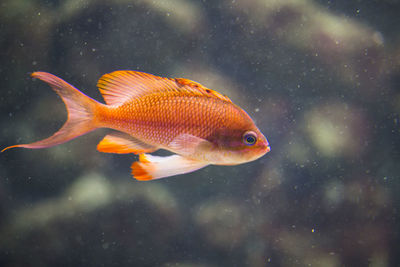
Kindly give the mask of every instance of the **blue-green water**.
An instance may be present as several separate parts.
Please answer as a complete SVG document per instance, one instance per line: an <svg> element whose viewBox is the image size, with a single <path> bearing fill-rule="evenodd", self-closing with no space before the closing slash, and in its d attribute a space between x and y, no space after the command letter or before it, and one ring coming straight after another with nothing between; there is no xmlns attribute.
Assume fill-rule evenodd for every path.
<svg viewBox="0 0 400 267"><path fill-rule="evenodd" d="M0 84L1 148L18 143L29 143L49 136L63 124L66 114L63 103L48 86L29 77L29 73L39 70L52 73L71 83L91 97L102 100L95 83L102 74L121 69L139 70L162 76L189 78L227 95L249 113L271 144L271 152L255 162L236 166L210 166L193 173L150 182L139 182L131 178L130 166L137 156L97 153L96 145L108 131L99 130L59 146L41 150L14 149L0 154L0 266L317 266L399 266L400 146L399 116L400 108L400 18L400 3L394 0L376 1L249 0L193 1L178 0L162 1L143 0L139 1L51 1L5 0L0 3Z"/></svg>

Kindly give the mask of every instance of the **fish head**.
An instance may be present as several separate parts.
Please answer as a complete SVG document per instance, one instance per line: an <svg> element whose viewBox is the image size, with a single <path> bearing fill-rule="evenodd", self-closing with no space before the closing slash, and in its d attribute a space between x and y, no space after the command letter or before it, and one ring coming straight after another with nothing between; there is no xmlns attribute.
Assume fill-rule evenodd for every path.
<svg viewBox="0 0 400 267"><path fill-rule="evenodd" d="M216 135L213 141L214 145L214 155L219 155L212 158L216 159L213 164L230 165L234 165L243 163L253 161L261 157L270 151L270 146L267 139L255 125L251 127L239 129L223 129Z"/></svg>

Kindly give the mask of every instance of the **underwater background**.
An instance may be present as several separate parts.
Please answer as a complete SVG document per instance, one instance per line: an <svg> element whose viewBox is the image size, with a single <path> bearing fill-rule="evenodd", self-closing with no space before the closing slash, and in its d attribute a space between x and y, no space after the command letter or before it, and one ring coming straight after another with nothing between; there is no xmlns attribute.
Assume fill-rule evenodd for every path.
<svg viewBox="0 0 400 267"><path fill-rule="evenodd" d="M130 174L130 165L138 156L99 153L95 146L109 130L99 130L59 146L41 150L13 149L0 154L0 266L7 266L352 266L400 266L400 28L400 0L342 0L334 1L300 0L222 0L218 1L154 0L1 0L0 8L0 147L36 141L53 134L65 122L66 114L62 101L45 83L31 79L29 74L34 71L47 71L65 80L96 100L103 100L95 84L102 74L123 69L138 70L161 76L189 78L227 95L249 113L271 144L271 152L257 161L237 166L211 166L193 173L149 182L135 181Z"/></svg>

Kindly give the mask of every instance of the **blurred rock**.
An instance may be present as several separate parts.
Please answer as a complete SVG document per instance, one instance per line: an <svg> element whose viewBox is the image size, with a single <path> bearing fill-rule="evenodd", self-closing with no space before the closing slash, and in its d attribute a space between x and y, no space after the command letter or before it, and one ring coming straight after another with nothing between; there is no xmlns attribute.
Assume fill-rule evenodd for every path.
<svg viewBox="0 0 400 267"><path fill-rule="evenodd" d="M338 157L336 156L353 157L362 154L369 137L368 131L364 116L361 110L352 107L343 103L327 103L315 107L304 115L304 129L307 133L311 142L315 145L316 149L324 156L329 157Z"/></svg>
<svg viewBox="0 0 400 267"><path fill-rule="evenodd" d="M290 231L282 229L278 235L274 245L279 247L283 254L282 261L283 266L290 266L298 264L302 266L320 266L335 267L342 266L341 264L340 255L338 255L332 251L327 251L322 248L324 241L318 237L314 237L312 230L307 233L305 231L297 230Z"/></svg>
<svg viewBox="0 0 400 267"><path fill-rule="evenodd" d="M90 246L88 253L97 256L90 259L91 262L100 264L115 263L129 258L131 262L141 263L141 256L145 255L148 260L151 247L167 259L168 241L181 226L181 215L175 199L162 186L155 184L136 184L131 181L110 183L106 178L98 174L92 173L80 178L65 191L63 195L37 203L32 203L29 207L20 209L2 225L0 232L2 238L0 242L0 254L10 262L20 265L37 265L62 264L64 260L63 255L72 255L77 254L80 248ZM120 250L128 254L119 260L101 257L101 253L110 249L112 254L118 255ZM37 255L28 259L21 256L24 250L35 248ZM71 258L68 263L75 265L81 260ZM67 237L64 232L68 232Z"/></svg>
<svg viewBox="0 0 400 267"><path fill-rule="evenodd" d="M248 222L250 218L246 218L245 213L245 207L233 201L225 200L221 200L219 201L211 201L201 204L196 210L194 214L194 221L202 233L205 240L211 245L223 250L226 249L230 249L239 246L244 242L250 229L249 228Z"/></svg>
<svg viewBox="0 0 400 267"><path fill-rule="evenodd" d="M252 187L252 197L255 204L260 204L264 198L269 198L275 191L279 191L279 187L285 182L285 178L283 174L283 170L278 166L275 165L279 162L273 161L262 170L262 174L253 182Z"/></svg>
<svg viewBox="0 0 400 267"><path fill-rule="evenodd" d="M325 188L324 197L324 201L325 209L329 211L329 210L333 210L340 207L344 200L346 199L345 186L342 181L337 180L335 180L331 182L326 184Z"/></svg>
<svg viewBox="0 0 400 267"><path fill-rule="evenodd" d="M281 1L271 0L267 1L259 0L240 0L236 1L224 1L226 7L242 19L242 30L255 36L267 36L271 39L277 39L286 44L311 55L325 64L342 80L358 88L360 93L365 92L369 94L377 95L375 88L380 80L380 74L384 71L383 38L381 33L352 19L332 14L313 1L303 0L289 0Z"/></svg>

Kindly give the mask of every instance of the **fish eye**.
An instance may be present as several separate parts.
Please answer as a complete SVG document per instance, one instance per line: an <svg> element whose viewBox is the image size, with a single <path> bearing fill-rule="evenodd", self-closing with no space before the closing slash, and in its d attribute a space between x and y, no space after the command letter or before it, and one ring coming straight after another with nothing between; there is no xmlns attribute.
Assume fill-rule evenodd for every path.
<svg viewBox="0 0 400 267"><path fill-rule="evenodd" d="M257 136L255 132L251 131L248 131L243 134L243 141L245 144L250 146L255 144L257 140Z"/></svg>

